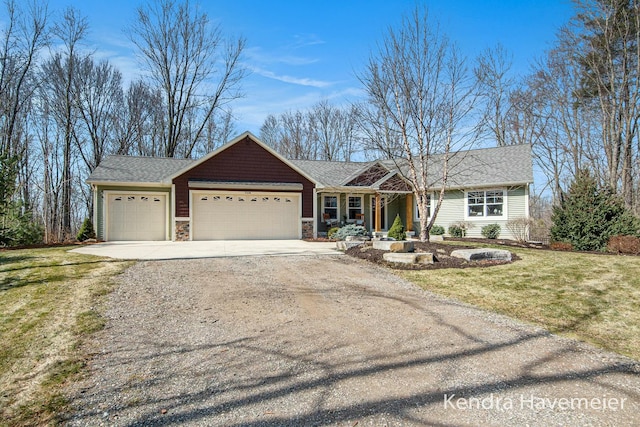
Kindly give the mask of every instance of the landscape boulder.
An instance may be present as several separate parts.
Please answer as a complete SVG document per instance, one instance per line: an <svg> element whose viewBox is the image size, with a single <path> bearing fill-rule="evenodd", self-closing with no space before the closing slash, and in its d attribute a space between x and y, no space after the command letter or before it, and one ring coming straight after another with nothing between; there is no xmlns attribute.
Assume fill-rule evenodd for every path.
<svg viewBox="0 0 640 427"><path fill-rule="evenodd" d="M337 241L336 244L336 248L341 251L345 251L350 248L353 247L359 246L364 244L364 241Z"/></svg>
<svg viewBox="0 0 640 427"><path fill-rule="evenodd" d="M410 264L433 264L434 262L433 253L403 253L389 252L384 254L383 255L383 259L388 262Z"/></svg>
<svg viewBox="0 0 640 427"><path fill-rule="evenodd" d="M376 249L394 252L400 253L413 252L414 248L414 241L406 241L384 240L374 240L373 245L374 249Z"/></svg>
<svg viewBox="0 0 640 427"><path fill-rule="evenodd" d="M460 249L452 251L451 254L452 257L461 258L470 261L493 260L507 261L511 261L511 252L507 250L496 249L486 248L475 248L471 249Z"/></svg>

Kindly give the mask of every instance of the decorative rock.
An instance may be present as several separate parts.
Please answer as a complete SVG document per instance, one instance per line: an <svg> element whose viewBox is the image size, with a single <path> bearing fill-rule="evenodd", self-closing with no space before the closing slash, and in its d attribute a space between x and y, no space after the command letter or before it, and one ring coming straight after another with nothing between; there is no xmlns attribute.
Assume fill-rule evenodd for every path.
<svg viewBox="0 0 640 427"><path fill-rule="evenodd" d="M429 240L433 242L439 242L444 241L444 239L442 235L430 235L430 236Z"/></svg>
<svg viewBox="0 0 640 427"><path fill-rule="evenodd" d="M341 251L345 251L350 248L362 245L364 243L361 241L337 241L336 244L336 248Z"/></svg>
<svg viewBox="0 0 640 427"><path fill-rule="evenodd" d="M392 242L389 248L390 252L401 253L413 252L414 250L414 242L412 241L395 241L397 242Z"/></svg>
<svg viewBox="0 0 640 427"><path fill-rule="evenodd" d="M506 250L495 249L487 248L476 248L472 249L461 249L452 251L451 256L464 259L468 261L493 260L511 261L511 252Z"/></svg>
<svg viewBox="0 0 640 427"><path fill-rule="evenodd" d="M374 240L373 245L374 249L376 249L394 252L412 252L414 249L414 242L410 241L381 240Z"/></svg>
<svg viewBox="0 0 640 427"><path fill-rule="evenodd" d="M433 264L433 254L429 253L398 253L391 252L383 254L383 259L388 262L400 263L409 264L414 264L418 263L423 264Z"/></svg>
<svg viewBox="0 0 640 427"><path fill-rule="evenodd" d="M416 253L417 258L416 259L416 263L423 264L433 264L435 259L433 253Z"/></svg>
<svg viewBox="0 0 640 427"><path fill-rule="evenodd" d="M348 242L355 241L361 242L370 240L372 239L368 236L347 236L345 239L345 241L350 241Z"/></svg>

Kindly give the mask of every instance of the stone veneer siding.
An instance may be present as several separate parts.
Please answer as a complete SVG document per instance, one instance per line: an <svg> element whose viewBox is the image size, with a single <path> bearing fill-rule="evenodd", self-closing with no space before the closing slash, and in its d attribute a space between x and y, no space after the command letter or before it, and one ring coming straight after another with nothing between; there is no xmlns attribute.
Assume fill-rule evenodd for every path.
<svg viewBox="0 0 640 427"><path fill-rule="evenodd" d="M190 237L190 221L176 221L175 226L175 241L188 241Z"/></svg>
<svg viewBox="0 0 640 427"><path fill-rule="evenodd" d="M307 220L302 219L302 238L305 239L312 239L314 236L314 223L313 219Z"/></svg>

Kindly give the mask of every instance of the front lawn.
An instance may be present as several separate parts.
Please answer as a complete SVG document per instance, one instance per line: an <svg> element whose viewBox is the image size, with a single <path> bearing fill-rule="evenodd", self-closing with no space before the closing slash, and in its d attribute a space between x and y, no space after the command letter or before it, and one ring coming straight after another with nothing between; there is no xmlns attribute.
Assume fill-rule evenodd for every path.
<svg viewBox="0 0 640 427"><path fill-rule="evenodd" d="M82 368L83 362L78 348L85 336L103 327L103 321L99 311L100 298L111 291L111 276L122 271L129 263L113 261L92 256L68 253L69 247L0 251L0 391L0 426L49 425L56 423L56 415L63 409L66 402L58 389Z"/></svg>
<svg viewBox="0 0 640 427"><path fill-rule="evenodd" d="M428 270L422 271L398 271L397 273L427 290L544 327L552 332L589 342L602 347L640 360L640 257L590 254L516 248L506 248L513 251L522 259L514 263L484 268Z"/></svg>

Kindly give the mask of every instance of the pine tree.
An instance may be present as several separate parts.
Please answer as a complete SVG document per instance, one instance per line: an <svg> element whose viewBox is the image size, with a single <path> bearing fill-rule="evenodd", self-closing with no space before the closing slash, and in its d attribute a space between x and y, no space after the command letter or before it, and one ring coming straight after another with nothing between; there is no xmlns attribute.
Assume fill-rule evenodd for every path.
<svg viewBox="0 0 640 427"><path fill-rule="evenodd" d="M562 195L560 204L553 208L551 236L554 241L571 243L575 250L604 250L610 237L616 235L632 235L637 236L640 230L640 220L624 207L624 202L610 190L599 188L595 178L586 170L581 170L569 189L568 193Z"/></svg>

